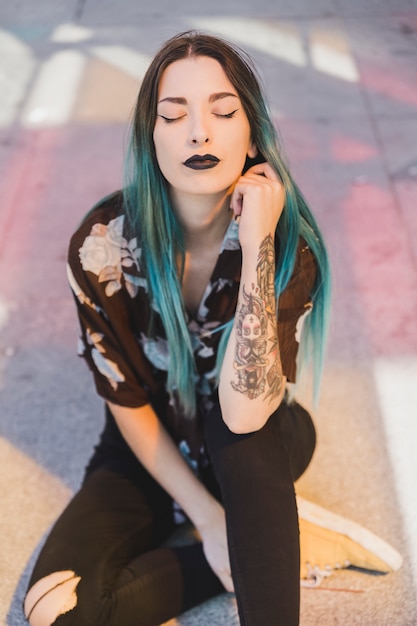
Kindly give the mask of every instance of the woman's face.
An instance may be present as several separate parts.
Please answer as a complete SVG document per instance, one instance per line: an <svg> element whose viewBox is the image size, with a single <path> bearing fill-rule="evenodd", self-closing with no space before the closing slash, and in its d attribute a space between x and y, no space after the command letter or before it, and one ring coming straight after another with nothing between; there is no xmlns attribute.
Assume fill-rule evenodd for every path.
<svg viewBox="0 0 417 626"><path fill-rule="evenodd" d="M159 88L157 111L157 115L153 136L157 159L162 173L170 185L175 199L180 200L183 195L215 195L228 191L241 175L247 155L254 157L257 152L251 142L251 134L249 122L237 92L228 79L220 63L210 57L198 56L177 61L168 66L162 75Z"/></svg>

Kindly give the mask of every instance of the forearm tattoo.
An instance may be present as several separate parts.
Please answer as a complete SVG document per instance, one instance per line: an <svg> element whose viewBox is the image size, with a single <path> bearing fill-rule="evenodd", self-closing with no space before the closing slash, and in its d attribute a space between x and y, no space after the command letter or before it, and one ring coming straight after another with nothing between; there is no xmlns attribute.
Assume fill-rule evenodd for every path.
<svg viewBox="0 0 417 626"><path fill-rule="evenodd" d="M237 382L231 382L233 388L253 399L265 393L265 398L278 396L281 391L283 382L276 330L276 311L274 281L275 266L274 239L269 235L262 242L259 249L256 272L257 276L257 284L252 283L250 290L246 289L245 285L242 286L242 303L237 312L235 325L236 333L236 342L234 366L237 376Z"/></svg>

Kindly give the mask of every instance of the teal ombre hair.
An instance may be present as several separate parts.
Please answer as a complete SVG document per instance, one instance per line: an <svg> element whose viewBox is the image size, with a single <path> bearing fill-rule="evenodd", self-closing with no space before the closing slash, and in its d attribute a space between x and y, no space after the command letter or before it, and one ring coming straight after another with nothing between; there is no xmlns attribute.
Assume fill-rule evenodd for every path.
<svg viewBox="0 0 417 626"><path fill-rule="evenodd" d="M300 235L304 238L316 259L317 273L312 296L314 304L311 314L307 316L303 331L299 362L306 363L312 356L315 390L319 388L326 337L330 293L328 259L320 231L299 189L293 180L282 155L277 133L266 105L259 82L250 60L245 53L219 38L194 32L185 32L170 39L154 57L142 82L135 109L129 148L126 163L126 179L124 189L124 198L129 225L139 238L153 307L159 312L166 333L170 358L167 385L172 395L177 398L185 414L192 417L195 412L196 396L195 392L196 370L191 342L187 326L181 290L181 285L185 254L183 232L170 201L168 185L159 168L153 140L160 80L165 69L175 61L194 56L208 56L218 61L240 98L250 124L253 143L257 146L260 160L269 162L281 179L286 192L286 204L277 226L278 251L275 284L277 296L283 291L293 272ZM228 338L233 324L233 320L224 326L217 356L217 370L219 373Z"/></svg>

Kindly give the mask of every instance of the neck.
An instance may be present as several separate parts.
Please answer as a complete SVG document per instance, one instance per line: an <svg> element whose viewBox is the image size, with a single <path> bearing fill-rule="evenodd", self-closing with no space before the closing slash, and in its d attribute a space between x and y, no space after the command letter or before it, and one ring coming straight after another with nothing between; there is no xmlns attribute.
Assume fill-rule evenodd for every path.
<svg viewBox="0 0 417 626"><path fill-rule="evenodd" d="M231 219L231 213L229 210L230 194L225 192L214 197L212 196L189 195L178 198L174 192L172 195L172 200L174 208L184 230L186 249L199 245L204 241L204 246L216 245L222 239Z"/></svg>

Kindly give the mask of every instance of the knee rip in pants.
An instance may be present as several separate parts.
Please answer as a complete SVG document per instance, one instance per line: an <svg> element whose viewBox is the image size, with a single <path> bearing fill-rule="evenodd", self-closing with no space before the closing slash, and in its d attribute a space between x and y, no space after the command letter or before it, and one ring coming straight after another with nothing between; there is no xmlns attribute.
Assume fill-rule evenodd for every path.
<svg viewBox="0 0 417 626"><path fill-rule="evenodd" d="M39 580L30 588L25 599L24 608L25 615L31 626L51 626L59 616L72 610L77 604L76 588L81 579L75 572L69 570L55 572Z"/></svg>

